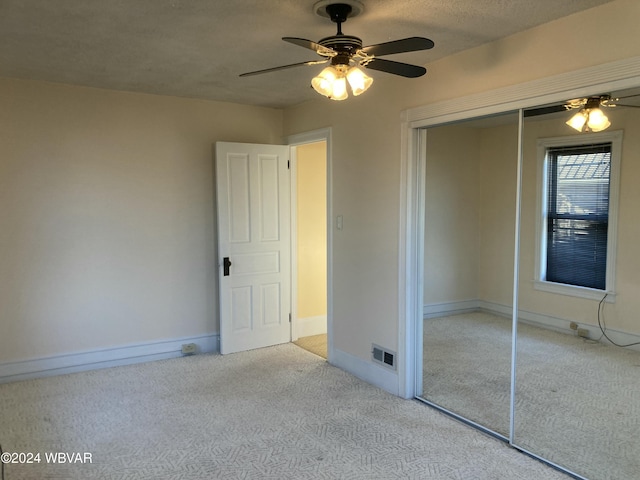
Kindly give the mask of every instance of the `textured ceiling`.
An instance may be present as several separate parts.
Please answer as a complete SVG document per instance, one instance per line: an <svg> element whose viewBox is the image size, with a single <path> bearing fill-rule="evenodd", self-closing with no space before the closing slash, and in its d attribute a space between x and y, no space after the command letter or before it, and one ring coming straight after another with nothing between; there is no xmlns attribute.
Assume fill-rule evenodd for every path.
<svg viewBox="0 0 640 480"><path fill-rule="evenodd" d="M335 24L313 12L314 0L0 0L0 76L39 80L120 90L207 99L282 108L316 98L317 94L309 87L312 74L323 66L305 66L257 76L238 78L240 73L320 58L314 52L282 41L282 36L303 37L314 41L335 34ZM364 12L343 25L343 33L361 37L365 46L412 36L424 36L435 41L435 48L428 51L400 54L384 58L427 66L437 59L609 1L598 0L363 0ZM374 78L389 74L372 72Z"/></svg>

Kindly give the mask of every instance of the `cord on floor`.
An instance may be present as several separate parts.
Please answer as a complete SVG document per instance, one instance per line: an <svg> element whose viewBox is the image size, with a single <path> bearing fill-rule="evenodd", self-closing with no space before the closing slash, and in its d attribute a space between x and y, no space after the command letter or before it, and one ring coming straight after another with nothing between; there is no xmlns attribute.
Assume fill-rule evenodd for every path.
<svg viewBox="0 0 640 480"><path fill-rule="evenodd" d="M606 332L606 326L604 320L603 303L608 295L606 292L605 294L598 304L598 312L597 317L598 321L598 325L604 337L615 346L624 348L633 346L640 345L640 342L636 342L627 344L619 344L611 339ZM602 312L602 320L601 317L601 310Z"/></svg>

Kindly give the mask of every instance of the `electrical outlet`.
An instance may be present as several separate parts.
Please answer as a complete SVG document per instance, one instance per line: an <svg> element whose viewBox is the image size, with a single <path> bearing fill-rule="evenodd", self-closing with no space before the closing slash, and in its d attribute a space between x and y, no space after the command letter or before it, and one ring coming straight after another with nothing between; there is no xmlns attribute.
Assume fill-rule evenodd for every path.
<svg viewBox="0 0 640 480"><path fill-rule="evenodd" d="M181 353L184 355L188 355L195 354L196 352L197 347L195 343L191 343L187 344L183 344L182 346Z"/></svg>
<svg viewBox="0 0 640 480"><path fill-rule="evenodd" d="M574 330L578 330L578 324L575 322L570 322L570 329Z"/></svg>
<svg viewBox="0 0 640 480"><path fill-rule="evenodd" d="M589 330L587 329L582 328L578 328L577 331L578 336L589 339Z"/></svg>

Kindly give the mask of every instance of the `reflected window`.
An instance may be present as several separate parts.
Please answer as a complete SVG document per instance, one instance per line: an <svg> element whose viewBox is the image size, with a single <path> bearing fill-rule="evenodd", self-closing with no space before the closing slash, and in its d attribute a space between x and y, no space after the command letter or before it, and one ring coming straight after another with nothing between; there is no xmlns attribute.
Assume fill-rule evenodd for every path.
<svg viewBox="0 0 640 480"><path fill-rule="evenodd" d="M547 152L547 216L546 281L606 290L607 233L608 229L611 148L611 142L603 144L549 148Z"/></svg>
<svg viewBox="0 0 640 480"><path fill-rule="evenodd" d="M538 282L544 285L543 289L561 288L570 294L572 288L595 290L594 295L613 290L613 256L615 241L615 217L617 201L617 174L620 154L621 132L574 136L563 138L545 139L539 140L539 153L541 165L541 197L540 225L542 232L539 238Z"/></svg>

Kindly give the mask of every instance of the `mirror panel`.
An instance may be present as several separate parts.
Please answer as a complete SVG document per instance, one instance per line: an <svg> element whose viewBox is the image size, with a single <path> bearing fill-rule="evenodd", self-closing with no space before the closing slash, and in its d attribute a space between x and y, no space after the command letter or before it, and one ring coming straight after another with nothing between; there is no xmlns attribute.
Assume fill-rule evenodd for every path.
<svg viewBox="0 0 640 480"><path fill-rule="evenodd" d="M640 206L640 135L635 134L640 128L640 108L618 107L603 109L612 124L606 132L623 131L619 171L615 173L615 162L611 163L611 181L620 176L617 212L609 209L610 215L617 215L617 227L608 233L609 242L614 235L618 245L608 259L614 266L614 275L609 279L607 299L604 291L577 292L575 288L556 290L536 281L561 260L551 258L548 268L544 242L551 242L572 267L587 264L589 259L579 260L582 247L569 254L562 250L567 243L582 245L585 238L593 234L595 210L585 199L572 190L602 181L591 162L596 160L577 155L568 160L557 160L556 182L548 182L552 169L544 177L540 155L539 139L568 137L583 144L593 143L588 136L571 129L565 123L574 113L565 111L544 115L526 116L523 131L523 172L518 305L516 401L513 444L588 479L607 479L638 478L640 468L640 345L635 342L640 341L640 224L637 211ZM541 212L555 210L560 220L548 221ZM619 103L639 105L640 96L625 99ZM611 94L618 97L637 95L638 91L624 91ZM543 194L543 186L556 192L548 201ZM578 215L580 219L568 220L570 214ZM622 345L627 347L614 346L607 337ZM556 235L548 236L548 229L556 231ZM556 207L543 207L555 201ZM611 188L612 199L616 189Z"/></svg>
<svg viewBox="0 0 640 480"><path fill-rule="evenodd" d="M518 135L517 112L435 127L427 129L425 208L423 361L422 398L446 410L463 417L505 438L509 435L510 410L511 320L513 281L514 231Z"/></svg>

